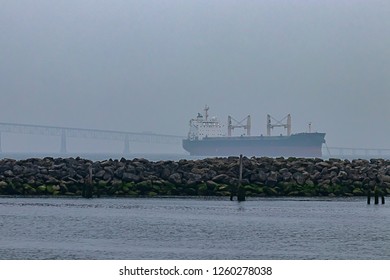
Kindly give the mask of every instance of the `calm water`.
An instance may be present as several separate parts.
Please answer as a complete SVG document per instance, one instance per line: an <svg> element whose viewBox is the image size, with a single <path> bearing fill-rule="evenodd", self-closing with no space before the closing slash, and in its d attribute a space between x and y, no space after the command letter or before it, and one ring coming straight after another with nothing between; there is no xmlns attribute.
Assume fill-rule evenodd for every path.
<svg viewBox="0 0 390 280"><path fill-rule="evenodd" d="M126 198L82 199L60 198L12 198L2 197L0 201L0 259L390 259L390 205L366 205L365 199L265 199L251 200L239 203L235 201L212 199L174 198L132 199Z"/></svg>

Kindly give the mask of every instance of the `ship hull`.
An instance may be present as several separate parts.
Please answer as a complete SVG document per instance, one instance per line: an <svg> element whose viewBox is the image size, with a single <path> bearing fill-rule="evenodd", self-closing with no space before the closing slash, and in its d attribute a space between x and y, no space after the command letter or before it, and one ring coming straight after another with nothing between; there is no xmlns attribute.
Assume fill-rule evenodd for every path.
<svg viewBox="0 0 390 280"><path fill-rule="evenodd" d="M325 133L299 133L288 136L260 136L226 137L211 137L200 140L191 140L187 139L183 140L183 148L192 155L197 156L233 156L240 155L262 157L260 156L277 157L322 157L322 144L325 143Z"/></svg>

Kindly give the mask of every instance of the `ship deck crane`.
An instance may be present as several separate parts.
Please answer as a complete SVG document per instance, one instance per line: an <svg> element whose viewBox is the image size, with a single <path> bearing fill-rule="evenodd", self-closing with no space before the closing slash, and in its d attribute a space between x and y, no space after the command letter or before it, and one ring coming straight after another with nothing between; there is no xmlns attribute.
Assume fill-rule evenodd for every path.
<svg viewBox="0 0 390 280"><path fill-rule="evenodd" d="M291 115L289 114L286 116L281 120L277 120L268 114L267 117L267 136L271 136L271 130L275 127L282 127L286 129L287 129L287 135L290 136L291 134ZM275 121L276 123L272 124L271 119ZM284 124L283 121L286 120L286 121Z"/></svg>
<svg viewBox="0 0 390 280"><path fill-rule="evenodd" d="M240 121L235 120L235 119L230 116L228 116L228 135L229 137L232 136L232 131L236 128L242 128L246 129L246 135L249 136L251 135L251 118L249 114L247 117ZM232 123L232 119L235 123L235 124ZM246 124L245 122L246 120Z"/></svg>

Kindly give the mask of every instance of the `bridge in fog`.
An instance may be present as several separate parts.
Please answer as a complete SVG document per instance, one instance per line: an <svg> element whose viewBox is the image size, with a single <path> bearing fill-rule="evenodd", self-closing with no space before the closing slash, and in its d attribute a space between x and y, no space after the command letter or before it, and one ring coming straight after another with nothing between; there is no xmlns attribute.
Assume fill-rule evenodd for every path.
<svg viewBox="0 0 390 280"><path fill-rule="evenodd" d="M1 134L7 133L20 134L42 135L51 136L58 136L60 140L60 153L65 154L67 151L67 146L66 142L68 137L77 138L111 140L115 140L123 142L123 154L130 154L130 142L134 142L156 144L168 144L181 146L181 142L184 137L180 136L160 134L150 133L142 133L106 130L89 129L62 127L24 124L8 123L0 123L0 152L2 152L1 143Z"/></svg>
<svg viewBox="0 0 390 280"><path fill-rule="evenodd" d="M7 123L0 122L0 152L4 152L1 146L1 136L6 133L19 134L25 134L49 136L58 136L60 143L60 154L67 154L67 138L73 138L96 139L121 141L123 144L123 154L130 154L130 143L134 142L150 144L167 144L181 147L181 143L184 136L169 135L146 132L139 133L135 132L116 131L106 130L88 129L50 126L25 124ZM364 148L332 147L323 146L323 158L332 158L385 158L390 159L390 149Z"/></svg>
<svg viewBox="0 0 390 280"><path fill-rule="evenodd" d="M386 159L390 159L390 149L367 148L358 148L336 147L325 147L327 146L323 147L323 157L349 159L359 158L363 159L382 158Z"/></svg>

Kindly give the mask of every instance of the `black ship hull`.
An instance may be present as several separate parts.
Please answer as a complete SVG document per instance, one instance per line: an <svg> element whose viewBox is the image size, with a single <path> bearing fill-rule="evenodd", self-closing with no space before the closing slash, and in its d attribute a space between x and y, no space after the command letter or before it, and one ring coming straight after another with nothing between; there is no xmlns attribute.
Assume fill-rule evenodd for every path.
<svg viewBox="0 0 390 280"><path fill-rule="evenodd" d="M199 156L235 156L240 155L262 157L260 156L277 157L281 156L286 157L322 157L322 144L325 143L325 133L298 133L287 136L253 136L231 137L207 137L201 140L191 140L187 139L183 140L183 148L192 155Z"/></svg>

